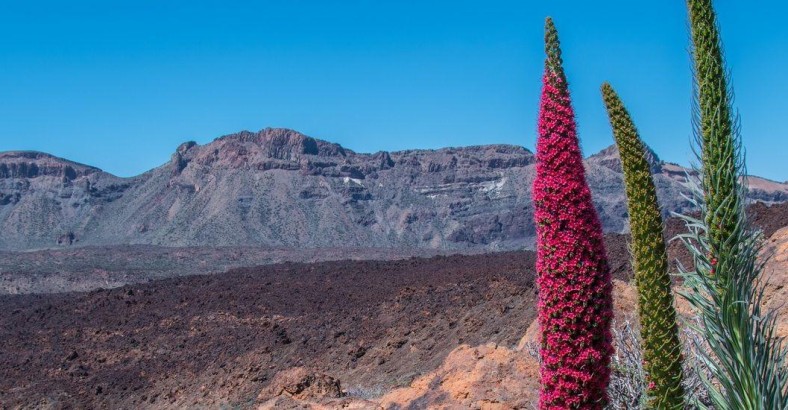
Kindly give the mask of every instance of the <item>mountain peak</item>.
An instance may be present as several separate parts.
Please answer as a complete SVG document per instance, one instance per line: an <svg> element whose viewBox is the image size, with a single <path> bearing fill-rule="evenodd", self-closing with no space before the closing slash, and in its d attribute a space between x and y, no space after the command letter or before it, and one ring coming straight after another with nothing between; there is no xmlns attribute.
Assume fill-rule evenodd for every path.
<svg viewBox="0 0 788 410"><path fill-rule="evenodd" d="M587 158L588 161L608 168L618 172L622 172L622 169L619 152L617 145L613 144L594 154ZM647 161L651 164L652 172L656 173L660 171L662 166L663 162L651 148L647 144L646 146Z"/></svg>
<svg viewBox="0 0 788 410"><path fill-rule="evenodd" d="M346 156L349 151L338 144L310 137L297 131L286 128L269 128L256 132L244 131L219 137L213 142L244 143L250 143L258 145L268 152L271 158L284 159L293 159L302 155L335 156Z"/></svg>
<svg viewBox="0 0 788 410"><path fill-rule="evenodd" d="M172 156L170 166L174 167L174 174L182 172L191 162L204 167L232 169L256 169L260 170L279 169L293 170L302 169L311 162L325 161L336 163L343 162L346 157L356 154L352 151L348 150L337 144L313 138L294 130L283 128L266 128L257 132L243 131L222 136L207 144L200 145L192 141L181 144Z"/></svg>

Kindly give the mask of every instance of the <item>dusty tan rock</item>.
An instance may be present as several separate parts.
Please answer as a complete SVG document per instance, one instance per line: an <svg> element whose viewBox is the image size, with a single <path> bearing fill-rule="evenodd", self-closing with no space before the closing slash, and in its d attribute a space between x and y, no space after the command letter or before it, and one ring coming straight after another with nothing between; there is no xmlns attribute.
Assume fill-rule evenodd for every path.
<svg viewBox="0 0 788 410"><path fill-rule="evenodd" d="M408 387L394 390L380 398L380 406L386 409L412 406L439 409L468 408L483 409L511 409L527 407L536 402L538 395L538 364L534 358L518 350L490 344L474 347L463 345L451 352L440 368L417 379Z"/></svg>
<svg viewBox="0 0 788 410"><path fill-rule="evenodd" d="M418 408L443 409L468 408L486 410L529 408L538 401L539 366L535 358L528 354L526 347L529 342L537 343L539 335L538 321L534 320L516 347L510 348L489 344L474 347L461 345L449 354L439 368L416 379L409 386L393 390L378 399L366 400L347 398L338 399L329 395L320 399L323 390L318 389L318 394L290 393L299 390L298 385L309 373L299 368L276 377L283 382L278 385L289 385L291 390L283 389L285 393L263 404L259 409L310 409L319 410L333 408L362 409L392 409L413 407ZM763 271L768 284L765 294L765 308L778 310L778 336L788 336L788 260L788 227L779 230L767 241L762 257L770 256ZM633 284L614 280L614 312L617 324L626 320L637 321L637 291ZM681 320L691 320L694 315L690 305L681 297L676 295L676 308Z"/></svg>
<svg viewBox="0 0 788 410"><path fill-rule="evenodd" d="M329 410L340 409L355 410L378 409L379 407L376 403L364 400L352 399L334 399L324 400L319 402L307 400L300 400L296 398L285 396L280 396L268 400L257 406L257 410Z"/></svg>
<svg viewBox="0 0 788 410"><path fill-rule="evenodd" d="M285 396L300 400L318 400L326 398L338 398L342 396L340 381L330 376L320 373L313 372L301 367L296 367L277 373L277 374L267 390L261 393L259 397L274 397Z"/></svg>
<svg viewBox="0 0 788 410"><path fill-rule="evenodd" d="M762 253L763 257L768 257L764 269L763 274L767 284L764 294L764 307L769 310L776 310L778 315L777 334L780 337L788 337L788 286L788 242L788 227L784 227L773 234L768 240Z"/></svg>
<svg viewBox="0 0 788 410"><path fill-rule="evenodd" d="M317 410L331 408L374 408L378 409L417 408L444 409L466 408L491 410L529 408L538 401L539 366L537 361L529 355L526 348L529 342L537 343L539 335L538 321L534 320L516 347L510 348L489 344L474 347L461 345L449 354L439 368L414 380L410 386L393 390L374 401L347 398L324 400L319 403L298 400L293 397L280 397L271 400L259 408L305 408ZM769 256L764 273L767 283L765 295L765 308L778 310L778 336L788 336L788 273L788 226L776 232L768 241L761 256ZM618 280L614 280L614 313L616 322L637 321L637 291L634 285ZM676 306L680 319L687 321L695 317L691 307L683 298L677 295ZM302 373L287 374L290 379Z"/></svg>
<svg viewBox="0 0 788 410"><path fill-rule="evenodd" d="M414 380L410 386L393 390L376 400L365 400L353 398L336 398L332 378L325 379L324 375L316 375L302 368L294 368L277 374L271 388L261 393L260 397L274 397L261 403L257 409L307 409L318 410L339 408L352 409L383 409L416 408L444 409L467 408L485 410L504 410L530 407L538 398L538 364L534 358L519 350L491 344L473 347L463 344L450 353L439 368Z"/></svg>
<svg viewBox="0 0 788 410"><path fill-rule="evenodd" d="M376 408L378 404L366 400L351 398L344 398L339 380L328 375L306 369L302 367L295 367L277 373L269 387L260 393L258 397L258 410L278 409L298 409L327 410L340 408L352 410Z"/></svg>
<svg viewBox="0 0 788 410"><path fill-rule="evenodd" d="M765 265L761 276L766 282L764 294L764 302L762 308L766 311L776 310L777 316L777 337L788 337L788 289L785 285L788 285L788 226L776 231L766 242L760 255L761 261L765 260ZM696 316L690 304L677 293L685 289L678 287L674 289L676 293L676 309L681 319L690 320Z"/></svg>

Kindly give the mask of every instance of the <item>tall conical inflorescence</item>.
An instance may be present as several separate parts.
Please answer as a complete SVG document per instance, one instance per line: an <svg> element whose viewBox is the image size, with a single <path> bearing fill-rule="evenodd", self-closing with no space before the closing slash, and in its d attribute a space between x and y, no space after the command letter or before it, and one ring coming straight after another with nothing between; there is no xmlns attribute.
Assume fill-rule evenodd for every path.
<svg viewBox="0 0 788 410"><path fill-rule="evenodd" d="M533 192L537 230L537 267L539 294L538 308L541 333L541 378L540 409L603 409L608 400L606 391L610 376L609 364L612 352L610 325L612 318L612 282L602 238L602 231L586 180L566 78L563 70L558 36L552 20L546 20L546 60L539 114L536 175Z"/></svg>
<svg viewBox="0 0 788 410"><path fill-rule="evenodd" d="M760 276L763 262L757 261L762 238L749 227L744 210L744 183L739 182L743 172L743 156L740 151L740 137L732 115L731 102L716 19L711 0L688 0L692 36L697 99L696 138L700 146L701 174L700 188L694 191L703 217L699 219L683 216L691 233L680 236L694 257L695 271L684 272L685 286L690 290L681 294L693 305L703 325L697 327L704 335L709 348L703 357L716 382L705 384L714 408L744 410L788 409L788 369L785 365L788 352L775 335L776 315L761 311L765 282ZM702 403L692 403L702 408Z"/></svg>
<svg viewBox="0 0 788 410"><path fill-rule="evenodd" d="M732 252L738 245L726 240L735 235L735 230L743 228L740 223L743 215L739 212L743 200L738 179L742 166L738 149L739 142L734 136L734 120L732 116L731 99L719 33L711 0L689 0L688 4L691 29L692 33L697 105L696 131L700 146L700 155L702 163L702 185L707 212L704 214L706 225L711 229L707 233L711 259L720 260L719 255ZM718 280L725 282L728 269L717 269L720 273Z"/></svg>
<svg viewBox="0 0 788 410"><path fill-rule="evenodd" d="M613 87L606 83L602 87L602 92L623 168L628 205L633 265L638 295L643 354L643 363L647 376L648 407L654 409L684 409L684 391L682 385L682 352L678 332L668 261L663 233L663 224L650 164L647 158L646 149L628 112Z"/></svg>

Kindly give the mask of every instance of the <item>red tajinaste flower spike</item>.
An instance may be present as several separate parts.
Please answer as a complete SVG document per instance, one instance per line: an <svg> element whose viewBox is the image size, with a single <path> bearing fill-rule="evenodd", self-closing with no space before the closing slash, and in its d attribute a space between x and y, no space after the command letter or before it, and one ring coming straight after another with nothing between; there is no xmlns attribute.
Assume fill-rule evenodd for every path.
<svg viewBox="0 0 788 410"><path fill-rule="evenodd" d="M612 315L612 282L602 238L602 231L585 178L585 171L576 133L575 119L563 70L557 33L549 17L546 23L546 45L547 57L539 115L537 151L537 174L533 188L538 251L537 266L539 294L539 321L542 332L540 409L603 409L608 400L606 391L610 375L609 365L612 352L610 326Z"/></svg>

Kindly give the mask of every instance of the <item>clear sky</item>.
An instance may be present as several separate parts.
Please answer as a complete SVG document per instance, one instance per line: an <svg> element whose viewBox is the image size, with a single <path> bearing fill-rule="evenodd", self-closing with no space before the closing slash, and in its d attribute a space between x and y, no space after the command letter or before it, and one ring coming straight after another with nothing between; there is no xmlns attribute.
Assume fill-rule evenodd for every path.
<svg viewBox="0 0 788 410"><path fill-rule="evenodd" d="M0 150L35 149L96 166L122 176L134 175L166 162L179 143L189 140L206 143L221 135L271 126L292 128L361 152L510 142L533 150L543 57L543 22L548 14L555 19L561 38L584 151L587 156L613 143L599 92L600 83L608 79L629 106L645 140L663 159L686 164L691 156L691 78L685 5L683 0L519 1L302 0L256 1L145 0L125 1L72 1L7 0L0 2ZM781 181L788 179L788 81L788 26L784 22L788 7L778 0L717 0L717 6L741 116L750 172Z"/></svg>

